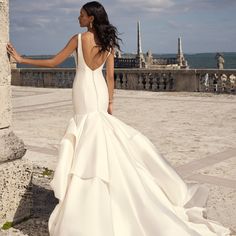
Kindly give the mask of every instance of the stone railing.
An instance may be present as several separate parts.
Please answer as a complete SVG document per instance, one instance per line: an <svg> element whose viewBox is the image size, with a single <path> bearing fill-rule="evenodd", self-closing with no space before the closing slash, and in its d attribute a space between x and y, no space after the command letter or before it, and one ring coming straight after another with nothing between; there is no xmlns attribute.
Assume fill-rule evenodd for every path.
<svg viewBox="0 0 236 236"><path fill-rule="evenodd" d="M197 70L196 75L196 77L198 81L198 89L199 91L210 92L219 92L232 93L236 94L236 70Z"/></svg>
<svg viewBox="0 0 236 236"><path fill-rule="evenodd" d="M14 85L26 86L43 87L53 87L64 88L68 88L72 87L73 82L74 78L76 72L74 68L69 69L61 68L18 68L16 69L12 69L12 80L11 84Z"/></svg>
<svg viewBox="0 0 236 236"><path fill-rule="evenodd" d="M115 84L115 88L120 89L145 90L156 91L181 91L204 92L208 92L227 93L236 94L236 70L225 70L203 69L149 69L136 68L132 69L117 69L116 67L114 74ZM72 87L76 70L73 68L69 69L61 68L29 68L27 69L12 69L12 85L43 87L56 87L61 88L65 87L70 88ZM105 76L105 70L103 70L104 74Z"/></svg>
<svg viewBox="0 0 236 236"><path fill-rule="evenodd" d="M153 64L162 65L177 64L178 64L177 58L154 58L153 60Z"/></svg>
<svg viewBox="0 0 236 236"><path fill-rule="evenodd" d="M115 70L115 74L116 88L125 89L145 90L156 91L183 91L204 92L208 92L229 93L236 94L236 70L215 70L213 69L209 70L205 69L199 70L188 69L168 70L163 69L159 70L151 69L139 69L131 70L121 69L119 70Z"/></svg>
<svg viewBox="0 0 236 236"><path fill-rule="evenodd" d="M115 68L131 68L133 67L138 68L139 66L139 61L135 58L115 58L114 63Z"/></svg>

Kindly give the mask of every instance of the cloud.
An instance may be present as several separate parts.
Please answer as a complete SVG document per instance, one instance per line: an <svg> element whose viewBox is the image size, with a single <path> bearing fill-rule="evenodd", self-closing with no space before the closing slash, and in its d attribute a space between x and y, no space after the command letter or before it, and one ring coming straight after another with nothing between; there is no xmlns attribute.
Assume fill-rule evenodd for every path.
<svg viewBox="0 0 236 236"><path fill-rule="evenodd" d="M185 23L183 27L183 24L182 23L177 21L171 20L167 20L166 22L169 27L176 30L176 29L178 30L182 30L183 28L186 29L192 29L193 27L193 25L189 23Z"/></svg>
<svg viewBox="0 0 236 236"><path fill-rule="evenodd" d="M137 0L99 0L104 6L108 14L110 22L115 25L122 34L121 37L124 42L124 48L121 50L133 50L136 46L136 26L137 20L141 20L141 32L144 39L149 40L146 45L154 51L174 51L176 44L172 42L178 35L182 35L190 49L195 51L199 48L208 50L206 42L212 42L212 48L231 47L235 50L235 43L236 33L232 29L234 26L234 12L236 9L236 0ZM86 30L79 28L78 19L81 6L88 0L20 0L10 0L10 30L13 38L27 50L38 52L42 43L42 38L46 43L42 45L48 45L48 51L58 48L75 32ZM225 44L221 38L227 38L230 43ZM25 38L27 34L28 43L19 41ZM155 36L159 40L154 40ZM215 41L216 37L220 41ZM205 45L200 48L200 44ZM200 36L204 34L204 38ZM143 44L145 48L145 40ZM219 28L221 33L219 35Z"/></svg>
<svg viewBox="0 0 236 236"><path fill-rule="evenodd" d="M174 4L171 9L172 10L180 12L184 12L194 10L192 11L205 10L221 10L225 8L230 8L234 6L236 6L236 1L234 0L175 0L174 3Z"/></svg>
<svg viewBox="0 0 236 236"><path fill-rule="evenodd" d="M130 8L134 10L138 8L139 8L140 11L157 12L158 12L162 11L174 5L174 2L171 0L145 0L147 1L139 0L116 0L117 3L125 3L119 6L126 8Z"/></svg>

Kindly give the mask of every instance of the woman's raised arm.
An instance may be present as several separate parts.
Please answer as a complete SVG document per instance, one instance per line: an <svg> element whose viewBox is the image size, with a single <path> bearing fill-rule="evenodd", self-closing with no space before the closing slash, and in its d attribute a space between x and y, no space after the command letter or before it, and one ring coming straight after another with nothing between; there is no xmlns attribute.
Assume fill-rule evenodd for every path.
<svg viewBox="0 0 236 236"><path fill-rule="evenodd" d="M35 65L41 67L48 67L52 68L57 66L57 65L61 63L71 55L73 51L77 48L78 36L77 34L71 37L71 38L63 49L52 58L50 59L34 59L24 58L18 53L10 42L8 43L7 44L7 50L10 55L18 62L24 64L28 64Z"/></svg>

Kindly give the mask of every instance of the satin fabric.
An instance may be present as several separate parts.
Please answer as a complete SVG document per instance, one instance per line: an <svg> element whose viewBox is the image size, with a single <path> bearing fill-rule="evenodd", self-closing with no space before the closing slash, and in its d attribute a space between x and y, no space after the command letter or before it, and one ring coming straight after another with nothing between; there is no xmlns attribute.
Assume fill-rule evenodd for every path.
<svg viewBox="0 0 236 236"><path fill-rule="evenodd" d="M102 68L105 62L95 70L91 70L87 65L83 56L81 34L78 34L78 51L75 52L76 72L72 90L72 95L74 114L69 121L63 137L60 142L57 165L50 185L59 201L49 218L48 227L50 236L226 236L230 235L230 230L218 222L206 218L206 211L205 207L209 192L207 188L197 183L185 183L169 163L158 151L152 142L140 132L107 112L108 102L108 88L102 72Z"/></svg>

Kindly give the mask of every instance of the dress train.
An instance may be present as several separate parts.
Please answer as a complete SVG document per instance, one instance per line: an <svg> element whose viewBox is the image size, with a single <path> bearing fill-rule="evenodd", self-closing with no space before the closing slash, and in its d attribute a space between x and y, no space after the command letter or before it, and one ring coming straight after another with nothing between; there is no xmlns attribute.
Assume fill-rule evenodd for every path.
<svg viewBox="0 0 236 236"><path fill-rule="evenodd" d="M54 173L53 179L50 183L56 197L59 201L49 218L48 227L50 236L226 236L230 235L230 230L218 222L205 218L206 212L205 206L208 196L208 189L199 183L185 183L174 169L160 153L151 141L139 131L107 112L108 100L108 92L106 83L102 73L102 65L95 70L91 70L86 64L83 56L81 34L78 34L78 54L76 51L76 74L72 90L72 96L74 108L74 115L68 122L65 133L60 142L58 157L58 163Z"/></svg>

